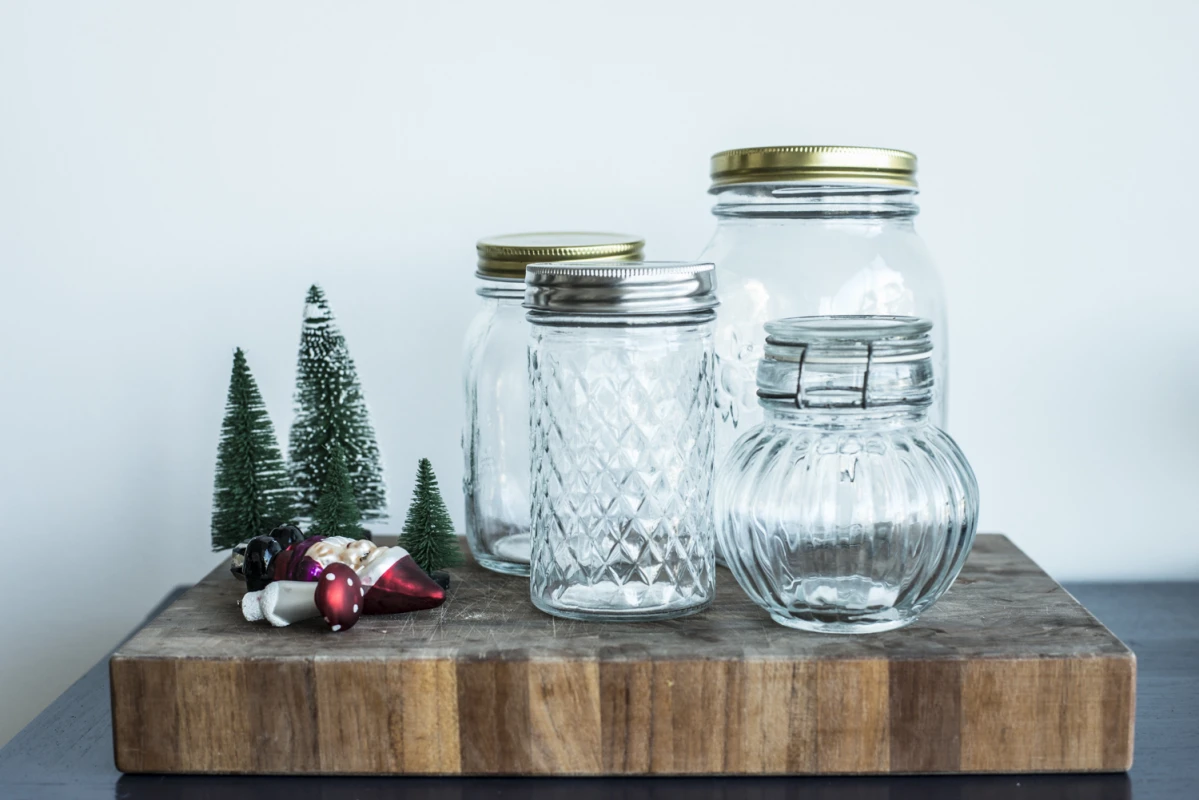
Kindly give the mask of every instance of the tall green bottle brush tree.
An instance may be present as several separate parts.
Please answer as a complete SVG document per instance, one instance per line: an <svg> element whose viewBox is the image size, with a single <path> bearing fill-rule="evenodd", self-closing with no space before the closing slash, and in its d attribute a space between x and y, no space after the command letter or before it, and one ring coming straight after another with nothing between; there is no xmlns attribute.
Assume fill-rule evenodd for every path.
<svg viewBox="0 0 1199 800"><path fill-rule="evenodd" d="M308 289L299 353L295 399L296 415L290 434L290 455L299 515L307 520L315 517L322 493L329 482L332 457L336 447L342 451L354 500L365 522L385 517L387 504L379 449L354 364L321 287L314 284Z"/></svg>
<svg viewBox="0 0 1199 800"><path fill-rule="evenodd" d="M262 398L242 350L235 351L225 413L217 455L211 535L214 552L227 549L249 538L265 534L277 526L290 522L294 516L293 492L287 467L281 456L276 437Z"/></svg>

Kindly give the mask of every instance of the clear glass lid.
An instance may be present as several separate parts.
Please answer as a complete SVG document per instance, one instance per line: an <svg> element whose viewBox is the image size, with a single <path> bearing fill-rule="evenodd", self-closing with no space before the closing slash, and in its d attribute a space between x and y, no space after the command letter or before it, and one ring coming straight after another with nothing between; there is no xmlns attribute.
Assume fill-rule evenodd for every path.
<svg viewBox="0 0 1199 800"><path fill-rule="evenodd" d="M767 322L764 356L757 370L758 397L765 403L793 404L796 408L865 409L892 406L926 406L931 402L933 379L930 356L932 345L928 335L933 325L929 320L915 317L861 315L794 317Z"/></svg>

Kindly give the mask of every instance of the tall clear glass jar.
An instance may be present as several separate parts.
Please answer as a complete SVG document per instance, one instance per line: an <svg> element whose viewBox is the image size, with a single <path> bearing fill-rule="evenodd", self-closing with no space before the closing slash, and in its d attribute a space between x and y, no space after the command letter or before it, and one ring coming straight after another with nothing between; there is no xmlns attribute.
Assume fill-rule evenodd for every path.
<svg viewBox="0 0 1199 800"><path fill-rule="evenodd" d="M677 617L699 612L711 603L714 591L714 549L711 500L714 446L714 281L712 264L660 262L609 266L529 265L525 306L531 323L529 357L532 392L532 558L530 588L533 603L547 613L570 618L597 620L647 620Z"/></svg>
<svg viewBox="0 0 1199 800"><path fill-rule="evenodd" d="M749 596L781 625L817 632L860 633L889 630L910 624L948 589L962 567L975 537L979 502L977 483L969 464L953 440L929 420L934 384L928 321L910 317L844 316L784 319L766 324L765 352L757 373L757 392L764 420L740 436L718 470L715 506L717 535L726 564Z"/></svg>
<svg viewBox="0 0 1199 800"><path fill-rule="evenodd" d="M716 263L722 287L716 346L719 361L717 455L725 453L739 434L763 419L755 395L755 372L760 359L763 324L768 320L799 315L908 315L931 319L937 381L931 418L944 429L947 412L948 351L945 301L939 273L913 223L917 212L916 156L907 152L875 148L796 146L729 150L712 156L711 173L717 231L699 258Z"/></svg>
<svg viewBox="0 0 1199 800"><path fill-rule="evenodd" d="M530 261L593 260L639 260L644 242L638 237L607 233L559 232L502 235L483 239L477 243L480 307L467 331L463 355L466 416L463 441L465 463L463 484L466 538L473 555L482 566L505 574L528 575L530 546L529 493L529 402L527 368L528 325L523 307L525 267Z"/></svg>

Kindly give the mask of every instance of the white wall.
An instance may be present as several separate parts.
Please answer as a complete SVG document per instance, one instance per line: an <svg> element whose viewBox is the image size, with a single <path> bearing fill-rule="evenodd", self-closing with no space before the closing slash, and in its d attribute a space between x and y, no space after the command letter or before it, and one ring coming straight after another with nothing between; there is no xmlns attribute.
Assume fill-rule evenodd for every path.
<svg viewBox="0 0 1199 800"><path fill-rule="evenodd" d="M0 743L117 642L172 585L196 580L220 560L207 546L212 472L233 347L244 346L283 439L287 431L302 297L309 281L322 281L341 321L373 408L395 507L403 514L418 456L430 456L452 502L460 479L458 346L473 305L473 241L482 234L566 228L643 232L654 258L696 256L711 232L706 159L719 148L784 143L874 144L911 149L921 155L922 229L946 276L953 327L953 430L979 473L985 529L1006 531L1060 579L1199 578L1199 543L1188 508L1199 484L1199 328L1196 250L1197 4L998 3L574 3L0 2L0 425L0 536L11 552L0 595Z"/></svg>

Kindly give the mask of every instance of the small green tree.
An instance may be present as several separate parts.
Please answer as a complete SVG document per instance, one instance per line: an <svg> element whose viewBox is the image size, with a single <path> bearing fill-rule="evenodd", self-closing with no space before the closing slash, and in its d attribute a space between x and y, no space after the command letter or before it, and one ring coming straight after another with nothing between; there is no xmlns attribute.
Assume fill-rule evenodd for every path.
<svg viewBox="0 0 1199 800"><path fill-rule="evenodd" d="M360 525L361 513L355 499L347 468L343 450L338 443L334 442L331 448L327 478L315 511L313 524L308 535L341 536L358 539L363 538L363 530Z"/></svg>
<svg viewBox="0 0 1199 800"><path fill-rule="evenodd" d="M298 360L295 399L296 414L290 433L290 457L299 513L308 519L313 516L328 478L329 464L334 441L342 447L355 498L364 519L375 520L385 516L387 503L379 449L353 361L321 288L313 284L307 294Z"/></svg>
<svg viewBox="0 0 1199 800"><path fill-rule="evenodd" d="M211 527L213 551L228 549L247 539L267 533L275 527L290 522L294 515L293 491L265 405L242 350L235 350L225 415L218 448Z"/></svg>
<svg viewBox="0 0 1199 800"><path fill-rule="evenodd" d="M423 457L419 462L414 494L398 544L410 553L419 566L428 573L441 569L462 564L463 557L448 511L440 494L438 484L429 460Z"/></svg>

